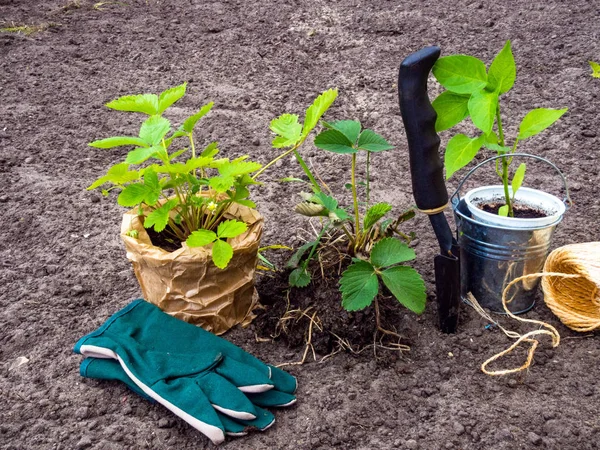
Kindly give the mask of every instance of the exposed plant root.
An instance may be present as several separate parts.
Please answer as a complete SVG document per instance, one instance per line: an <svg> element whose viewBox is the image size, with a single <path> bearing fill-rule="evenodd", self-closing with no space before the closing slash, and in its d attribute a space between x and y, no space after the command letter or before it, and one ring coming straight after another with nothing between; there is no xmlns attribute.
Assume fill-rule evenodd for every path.
<svg viewBox="0 0 600 450"><path fill-rule="evenodd" d="M383 336L380 338L379 343L375 339L373 344L368 345L355 350L349 341L340 337L334 333L330 332L336 339L337 349L322 358L319 362L320 363L340 352L345 351L349 352L355 355L358 355L368 349L373 348L376 358L376 349L388 350L401 352L410 350L410 347L400 343L384 344L382 340ZM374 336L377 337L377 331Z"/></svg>
<svg viewBox="0 0 600 450"><path fill-rule="evenodd" d="M321 322L317 315L317 311L313 312L312 316L308 316L308 311L312 309L312 306L303 311L298 309L296 310L288 311L280 321L286 321L295 319L296 322L305 317L309 319L309 324L306 336L306 341L305 348L302 359L300 361L288 363L283 363L276 366L277 367L282 367L292 365L303 365L306 360L309 350L312 350L313 360L317 361L316 353L312 344L312 336L313 326L315 326L321 331L323 330Z"/></svg>
<svg viewBox="0 0 600 450"><path fill-rule="evenodd" d="M375 297L374 302L375 313L376 323L376 330L374 333L373 349L374 353L374 357L377 358L377 348L379 347L384 349L401 351L410 351L410 347L404 344L401 344L402 336L396 332L386 329L381 326L380 316L380 312L379 303L377 297ZM383 340L384 336L389 336L397 339L397 342L384 345ZM379 340L379 346L377 343L377 337L378 333L383 333Z"/></svg>

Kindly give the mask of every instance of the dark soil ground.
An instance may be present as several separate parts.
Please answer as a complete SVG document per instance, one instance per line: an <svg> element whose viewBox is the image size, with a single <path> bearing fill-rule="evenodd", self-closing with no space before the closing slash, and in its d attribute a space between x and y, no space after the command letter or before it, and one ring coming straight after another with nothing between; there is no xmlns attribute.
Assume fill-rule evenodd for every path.
<svg viewBox="0 0 600 450"><path fill-rule="evenodd" d="M264 163L271 159L269 120L284 112L301 113L318 93L337 86L340 95L328 119L358 119L387 137L398 148L374 158L372 198L392 203L397 213L412 205L406 141L397 103L396 72L402 58L426 45L438 44L444 54L467 53L488 61L511 38L519 70L516 86L505 99L504 122L512 133L525 113L535 107L569 107L569 113L547 132L524 143L521 150L545 156L556 162L569 178L575 204L557 230L553 246L600 240L599 81L591 77L588 60L600 60L600 7L590 0L474 1L362 1L134 0L98 2L94 0L0 0L0 28L27 25L40 28L34 34L0 31L0 204L2 215L0 237L0 447L4 449L191 449L212 447L205 437L158 405L150 405L117 383L81 379L77 371L81 356L72 354L73 343L141 293L118 236L122 210L114 200L84 189L122 156L122 150L94 150L85 145L93 139L136 132L137 122L102 107L106 102L126 93L158 92L187 80L189 95L173 110L175 123L211 99L217 105L204 123L204 140L218 140L229 157L248 153ZM385 325L401 332L412 351L403 353L367 346L374 326L372 310L350 315L342 311L333 270L314 287L291 292L292 305L313 308L330 331L338 324L352 349L321 359L338 346L330 333L315 330L316 362L309 352L306 364L287 367L299 379L298 405L276 413L277 423L269 431L227 441L221 448L358 449L515 449L519 448L590 449L600 448L598 334L579 335L562 326L540 299L528 316L556 324L563 338L555 350L543 341L528 374L495 378L482 374L479 364L508 345L507 337L464 305L457 334L445 335L437 329L432 259L438 248L426 217L419 216L406 225L416 233L417 268L426 280L430 300L425 313L418 317L385 298L382 303ZM276 316L286 311L285 275L257 280L266 308L249 328L232 330L225 337L273 365L301 360L307 320L297 321L290 336L270 340ZM267 222L263 243L297 246L312 234L308 221L293 215L297 186L275 182L280 177L300 173L294 161L286 159L270 172L253 194ZM342 192L349 177L349 158L317 151L309 145L304 155L333 189ZM560 194L559 179L545 168L531 163L525 184ZM522 362L523 350L506 366ZM526 329L500 318L509 328ZM281 263L287 254L270 256Z"/></svg>

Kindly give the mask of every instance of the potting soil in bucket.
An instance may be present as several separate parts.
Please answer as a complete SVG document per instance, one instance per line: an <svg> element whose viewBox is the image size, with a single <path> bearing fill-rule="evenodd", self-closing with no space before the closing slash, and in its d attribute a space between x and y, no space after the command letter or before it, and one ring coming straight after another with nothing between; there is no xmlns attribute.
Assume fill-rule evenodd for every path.
<svg viewBox="0 0 600 450"><path fill-rule="evenodd" d="M502 303L502 293L507 284L517 277L537 273L541 271L549 251L552 236L555 229L562 219L562 214L555 222L546 225L517 228L499 226L474 219L463 198L453 205L456 220L460 250L461 294L463 300L468 302L467 293L471 292L482 307L494 312L505 313ZM507 307L514 314L524 313L534 307L539 278L522 283L512 289Z"/></svg>

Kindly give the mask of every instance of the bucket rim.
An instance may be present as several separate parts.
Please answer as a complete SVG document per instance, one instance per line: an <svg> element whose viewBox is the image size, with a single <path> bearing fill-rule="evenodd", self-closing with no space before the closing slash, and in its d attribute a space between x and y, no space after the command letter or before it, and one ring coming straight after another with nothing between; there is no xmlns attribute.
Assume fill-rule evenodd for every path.
<svg viewBox="0 0 600 450"><path fill-rule="evenodd" d="M486 185L470 189L463 197L473 217L480 221L501 226L529 229L538 226L546 226L554 223L557 219L565 214L567 210L566 204L561 199L554 195L545 191L539 189L527 187L519 188L517 197L519 202L530 207L539 209L545 213L545 217L533 218L504 217L479 209L476 203L476 199L479 195L481 200L494 200L497 195L504 196L504 187L501 185ZM512 195L512 190L509 186L509 191Z"/></svg>
<svg viewBox="0 0 600 450"><path fill-rule="evenodd" d="M557 220L551 223L547 224L534 226L535 225L520 227L516 227L497 225L479 221L472 218L466 215L466 214L459 210L459 204L465 202L464 197L459 201L453 201L452 207L454 214L467 221L475 225L479 226L483 226L496 229L511 231L532 231L545 229L549 228L554 227L560 223L563 219L564 213L559 216Z"/></svg>

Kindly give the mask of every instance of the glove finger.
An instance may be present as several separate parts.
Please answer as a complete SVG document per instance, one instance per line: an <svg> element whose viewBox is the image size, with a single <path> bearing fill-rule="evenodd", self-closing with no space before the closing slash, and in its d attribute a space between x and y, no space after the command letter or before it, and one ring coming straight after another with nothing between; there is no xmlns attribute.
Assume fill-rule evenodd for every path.
<svg viewBox="0 0 600 450"><path fill-rule="evenodd" d="M165 381L163 380L155 383L150 387L146 387L152 394L153 398L179 417L206 436L215 444L223 442L225 438L225 430L215 410L204 393L191 378L179 378L172 380Z"/></svg>
<svg viewBox="0 0 600 450"><path fill-rule="evenodd" d="M256 407L257 416L256 419L248 421L236 419L232 418L217 411L217 413L225 429L226 434L232 436L242 436L246 435L248 430L252 429L256 429L259 431L264 431L275 423L275 418L272 413L264 409Z"/></svg>
<svg viewBox="0 0 600 450"><path fill-rule="evenodd" d="M270 377L274 385L277 390L291 394L295 393L297 386L297 381L295 377L280 369L276 367L269 365L269 368L271 372Z"/></svg>
<svg viewBox="0 0 600 450"><path fill-rule="evenodd" d="M120 365L118 361L112 359L90 358L85 358L80 365L80 375L87 378L106 380L114 380L123 382L127 387L137 394L149 401L155 404L155 401L140 389L126 374Z"/></svg>
<svg viewBox="0 0 600 450"><path fill-rule="evenodd" d="M227 379L214 372L210 372L196 378L196 383L211 403L215 410L231 417L242 420L253 420L257 417L255 408L251 401L234 385L230 383Z"/></svg>
<svg viewBox="0 0 600 450"><path fill-rule="evenodd" d="M254 368L229 357L223 357L223 361L214 369L217 373L226 379L244 393L255 393L267 391L273 388L273 383L269 377L268 372L265 374Z"/></svg>
<svg viewBox="0 0 600 450"><path fill-rule="evenodd" d="M255 406L266 407L285 407L293 405L296 401L296 397L288 393L283 392L273 389L262 393L252 394L251 393L245 394L248 398Z"/></svg>

